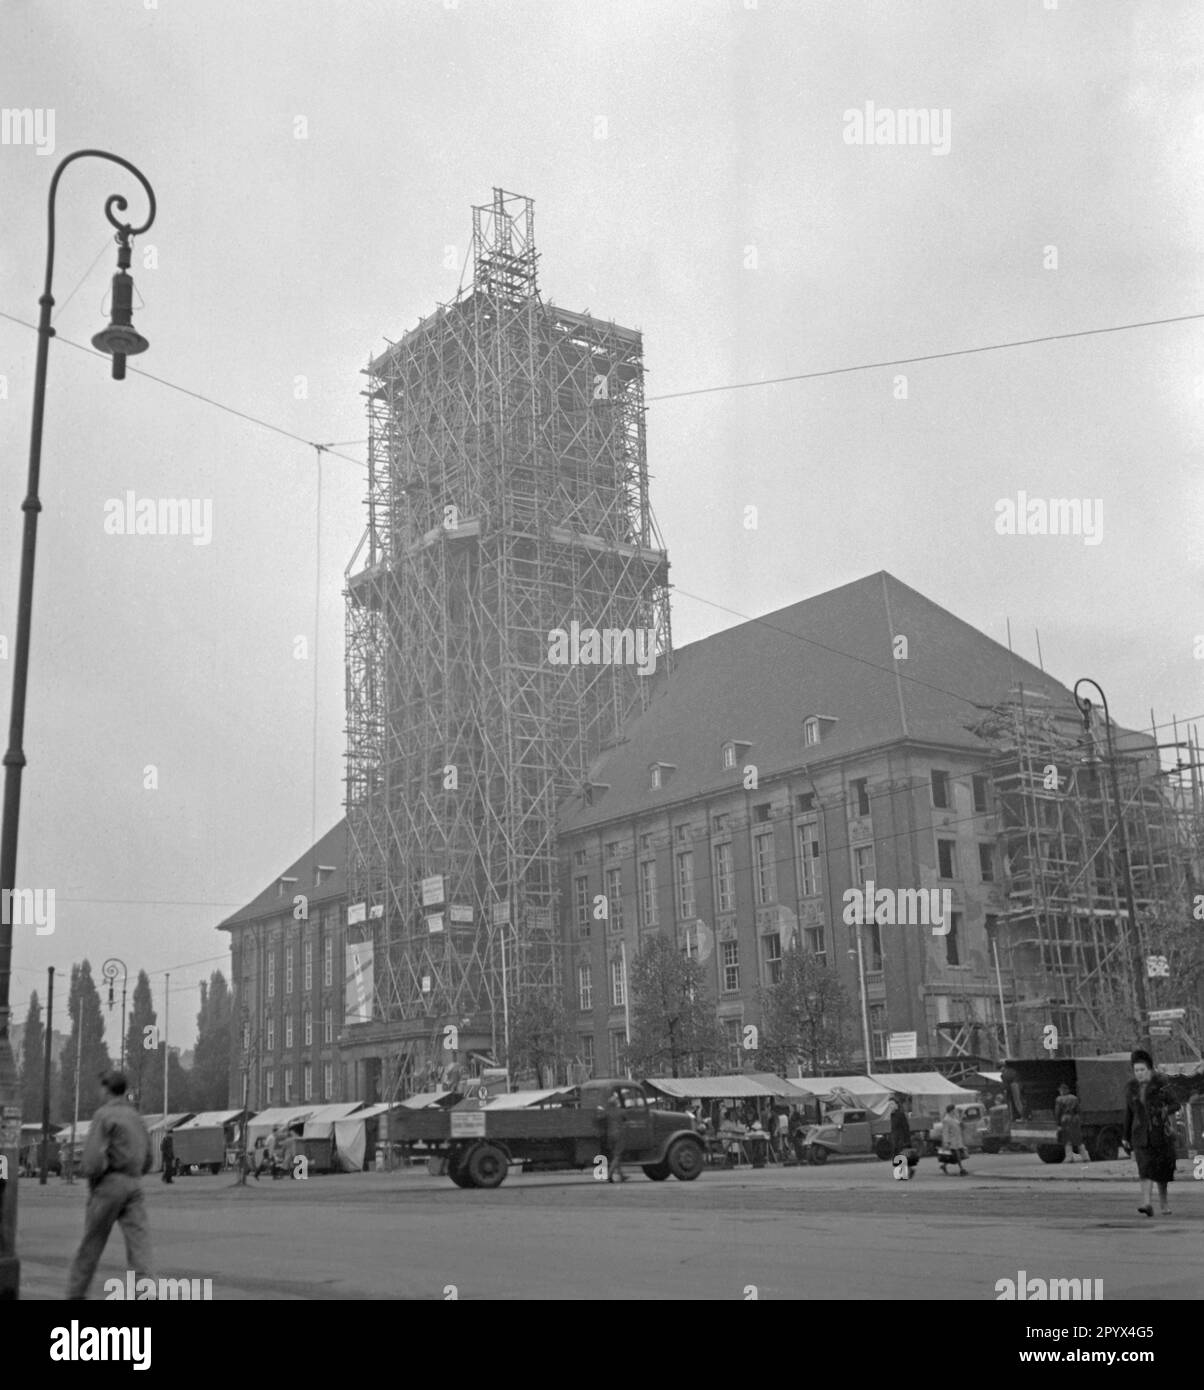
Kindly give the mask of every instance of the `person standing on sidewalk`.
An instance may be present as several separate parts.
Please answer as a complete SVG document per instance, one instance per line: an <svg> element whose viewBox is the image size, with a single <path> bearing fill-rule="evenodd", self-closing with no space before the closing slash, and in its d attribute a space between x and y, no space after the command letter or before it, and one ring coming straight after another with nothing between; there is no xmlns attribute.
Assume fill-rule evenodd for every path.
<svg viewBox="0 0 1204 1390"><path fill-rule="evenodd" d="M623 1108L621 1098L617 1092L612 1092L609 1098L605 1115L605 1131L608 1163L607 1182L623 1182L627 1180L622 1165L624 1147L626 1119Z"/></svg>
<svg viewBox="0 0 1204 1390"><path fill-rule="evenodd" d="M140 1180L152 1166L151 1143L143 1121L126 1099L127 1082L124 1074L112 1070L100 1076L102 1103L93 1117L85 1147L82 1165L89 1187L84 1236L70 1269L67 1299L84 1300L115 1221L121 1225L126 1247L127 1265L137 1279L151 1274L151 1255L148 1225Z"/></svg>
<svg viewBox="0 0 1204 1390"><path fill-rule="evenodd" d="M170 1132L166 1132L161 1142L162 1172L162 1181L169 1184L173 1182L174 1164L174 1142Z"/></svg>
<svg viewBox="0 0 1204 1390"><path fill-rule="evenodd" d="M958 1168L958 1175L968 1175L963 1161L966 1155L961 1121L958 1115L954 1104L948 1104L941 1123L942 1139L942 1151L939 1156L939 1163L942 1173L947 1173L947 1164L956 1161Z"/></svg>
<svg viewBox="0 0 1204 1390"><path fill-rule="evenodd" d="M1089 1164L1089 1157L1083 1146L1081 1122L1078 1097L1073 1093L1067 1083L1060 1083L1054 1107L1054 1117L1058 1127L1058 1132L1065 1149L1065 1155L1068 1161L1074 1162L1076 1157L1085 1164Z"/></svg>
<svg viewBox="0 0 1204 1390"><path fill-rule="evenodd" d="M1173 1112L1181 1107L1163 1076L1156 1072L1150 1052L1138 1049L1131 1054L1133 1077L1127 1085L1125 1095L1126 1109L1123 1132L1124 1146L1136 1158L1142 1194L1142 1204L1137 1210L1146 1217L1152 1216L1152 1184L1158 1185L1161 1215L1171 1215L1167 1189L1175 1174L1176 1152Z"/></svg>

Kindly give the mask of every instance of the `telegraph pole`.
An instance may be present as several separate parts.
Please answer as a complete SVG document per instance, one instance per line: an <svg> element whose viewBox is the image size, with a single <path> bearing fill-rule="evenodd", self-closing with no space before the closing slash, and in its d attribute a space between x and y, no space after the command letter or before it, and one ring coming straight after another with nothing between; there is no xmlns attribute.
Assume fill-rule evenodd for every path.
<svg viewBox="0 0 1204 1390"><path fill-rule="evenodd" d="M55 968L51 965L48 969L48 985L45 1033L43 1087L42 1108L42 1151L39 1178L39 1184L44 1186L47 1182L48 1171L50 1116L50 1090L52 1055L52 1032L53 998Z"/></svg>
<svg viewBox="0 0 1204 1390"><path fill-rule="evenodd" d="M168 1112L169 1078L169 1062L170 1050L168 1042L169 1011L170 997L170 973L166 973L166 978L164 1000L164 1031L163 1040L164 1044L163 1057L163 1111L165 1119Z"/></svg>

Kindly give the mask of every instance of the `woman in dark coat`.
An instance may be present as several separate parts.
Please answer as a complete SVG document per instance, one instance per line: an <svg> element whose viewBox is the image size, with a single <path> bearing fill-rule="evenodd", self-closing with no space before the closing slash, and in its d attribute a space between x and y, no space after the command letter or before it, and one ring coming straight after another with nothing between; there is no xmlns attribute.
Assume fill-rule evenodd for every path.
<svg viewBox="0 0 1204 1390"><path fill-rule="evenodd" d="M1131 1053L1133 1079L1127 1084L1125 1096L1126 1108L1123 1133L1124 1146L1136 1156L1143 1201L1138 1210L1147 1217L1152 1216L1152 1184L1158 1186L1161 1214L1170 1215L1167 1187L1174 1177L1176 1159L1173 1114L1181 1106L1170 1090L1165 1077L1155 1072L1152 1057L1144 1049Z"/></svg>

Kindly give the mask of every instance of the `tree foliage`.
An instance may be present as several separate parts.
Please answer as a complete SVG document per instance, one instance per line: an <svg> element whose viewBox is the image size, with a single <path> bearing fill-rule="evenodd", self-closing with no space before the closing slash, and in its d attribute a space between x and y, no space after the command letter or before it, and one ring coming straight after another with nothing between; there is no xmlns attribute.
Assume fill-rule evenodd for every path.
<svg viewBox="0 0 1204 1390"><path fill-rule="evenodd" d="M631 1039L627 1051L630 1068L640 1076L670 1075L674 1077L700 1074L720 1061L725 1046L714 1002L709 996L703 967L676 947L667 937L658 934L649 936L631 963L629 983L630 997Z"/></svg>
<svg viewBox="0 0 1204 1390"><path fill-rule="evenodd" d="M516 999L511 1008L509 1028L509 1055L506 1061L512 1078L523 1070L533 1071L541 1086L557 1084L568 1050L567 1023L563 1002L558 992L531 989Z"/></svg>
<svg viewBox="0 0 1204 1390"><path fill-rule="evenodd" d="M230 1088L231 1033L233 1012L231 991L221 970L213 972L208 982L200 983L201 1001L197 1019L197 1039L190 1081L190 1105L197 1110L218 1110L228 1108Z"/></svg>
<svg viewBox="0 0 1204 1390"><path fill-rule="evenodd" d="M130 1094L141 1110L148 1113L157 1111L161 1104L161 1086L162 1074L157 1035L154 1031L157 1017L153 1004L149 978L145 971L140 970L135 984L128 1020L125 1050L125 1070ZM148 1037L147 1028L153 1030Z"/></svg>
<svg viewBox="0 0 1204 1390"><path fill-rule="evenodd" d="M62 1064L62 1090L60 1118L64 1123L71 1121L74 1105L77 1046L79 1050L79 1115L81 1119L90 1118L99 1103L97 1078L114 1065L105 1042L105 1023L99 994L93 980L90 962L85 959L81 964L72 966L68 1003L71 1031Z"/></svg>
<svg viewBox="0 0 1204 1390"><path fill-rule="evenodd" d="M783 1075L796 1064L801 1064L805 1075L816 1075L824 1068L848 1068L852 1049L853 1008L836 971L819 960L813 953L796 947L783 953L779 982L761 990L762 1026L758 1055L768 1068Z"/></svg>
<svg viewBox="0 0 1204 1390"><path fill-rule="evenodd" d="M22 1121L29 1123L40 1121L42 1116L42 1090L45 1049L46 1030L42 1020L42 1012L38 994L36 990L31 993L23 1035L20 1063L20 1086Z"/></svg>

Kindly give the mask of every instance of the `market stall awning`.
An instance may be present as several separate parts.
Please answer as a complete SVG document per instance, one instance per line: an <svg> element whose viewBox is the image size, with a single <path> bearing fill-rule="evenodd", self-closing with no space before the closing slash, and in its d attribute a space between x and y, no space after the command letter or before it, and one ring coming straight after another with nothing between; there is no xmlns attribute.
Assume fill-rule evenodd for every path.
<svg viewBox="0 0 1204 1390"><path fill-rule="evenodd" d="M248 1124L249 1143L253 1145L258 1138L265 1137L278 1128L285 1128L307 1119L320 1107L312 1103L302 1106L272 1107L257 1114Z"/></svg>
<svg viewBox="0 0 1204 1390"><path fill-rule="evenodd" d="M541 1104L569 1093L564 1087L550 1090L533 1090L496 1093L486 1101L481 1102L481 1108L493 1111L518 1109Z"/></svg>
<svg viewBox="0 0 1204 1390"><path fill-rule="evenodd" d="M240 1118L244 1112L240 1109L223 1111L200 1112L176 1128L185 1129L219 1127L232 1122Z"/></svg>
<svg viewBox="0 0 1204 1390"><path fill-rule="evenodd" d="M881 1113L886 1107L891 1098L891 1088L865 1075L845 1075L826 1077L806 1077L794 1079L794 1084L823 1099L847 1098L855 1104Z"/></svg>
<svg viewBox="0 0 1204 1390"><path fill-rule="evenodd" d="M870 1079L896 1092L911 1097L911 1110L930 1112L944 1109L945 1105L972 1101L976 1099L976 1093L951 1081L940 1073L932 1072L913 1072L909 1073L872 1073Z"/></svg>
<svg viewBox="0 0 1204 1390"><path fill-rule="evenodd" d="M432 1091L416 1094L398 1103L398 1104L408 1109L420 1109L432 1106L453 1095L451 1091ZM462 1096L456 1096L455 1099L462 1099Z"/></svg>
<svg viewBox="0 0 1204 1390"><path fill-rule="evenodd" d="M303 1136L307 1138L329 1138L333 1131L333 1126L335 1122L346 1118L360 1109L361 1102L346 1102L321 1105L309 1114L304 1123Z"/></svg>
<svg viewBox="0 0 1204 1390"><path fill-rule="evenodd" d="M780 1094L748 1075L741 1075L694 1078L647 1078L647 1085L664 1095L680 1099L725 1099L764 1098Z"/></svg>
<svg viewBox="0 0 1204 1390"><path fill-rule="evenodd" d="M777 1098L802 1102L815 1099L814 1093L807 1090L798 1082L794 1082L771 1073L750 1073L748 1078L762 1085Z"/></svg>

